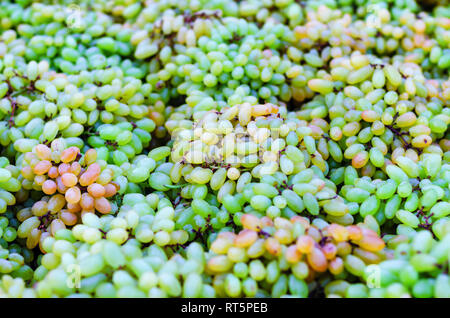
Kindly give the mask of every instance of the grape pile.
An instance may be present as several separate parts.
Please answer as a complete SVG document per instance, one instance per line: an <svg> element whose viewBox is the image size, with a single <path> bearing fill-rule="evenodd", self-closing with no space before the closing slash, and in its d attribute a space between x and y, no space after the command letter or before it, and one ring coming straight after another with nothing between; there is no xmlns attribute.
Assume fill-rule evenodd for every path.
<svg viewBox="0 0 450 318"><path fill-rule="evenodd" d="M219 297L450 298L450 8L448 1L378 0L211 0L137 0L61 1L2 0L0 8L0 297L21 297Z"/></svg>

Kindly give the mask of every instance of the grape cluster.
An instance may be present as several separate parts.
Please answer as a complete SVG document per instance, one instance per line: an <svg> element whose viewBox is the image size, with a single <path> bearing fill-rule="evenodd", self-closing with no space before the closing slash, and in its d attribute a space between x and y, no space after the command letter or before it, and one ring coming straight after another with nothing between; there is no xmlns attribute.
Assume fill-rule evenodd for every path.
<svg viewBox="0 0 450 318"><path fill-rule="evenodd" d="M428 298L433 297L448 298L450 294L448 271L449 262L448 258L449 246L449 219L443 219L435 223L432 231L420 230L421 231L396 235L388 240L387 245L394 250L394 258L380 262L375 278L367 268L364 276L366 280L372 275L371 284L367 286L361 283L350 284L342 280L329 283L324 289L328 297L385 297L392 298L407 297Z"/></svg>
<svg viewBox="0 0 450 318"><path fill-rule="evenodd" d="M7 207L15 205L18 199L23 200L20 195L17 195L19 192L22 193L21 189L20 182L17 178L20 173L16 166L9 164L8 158L4 157L0 157L1 166L0 171L0 213L4 213L7 211ZM15 195L12 193L18 193Z"/></svg>
<svg viewBox="0 0 450 318"><path fill-rule="evenodd" d="M295 216L290 220L279 217L272 220L266 216L260 219L250 214L243 214L241 221L244 229L236 234L232 232L221 232L218 237L211 245L210 249L213 255L209 258L206 269L215 275L214 286L218 288L223 296L236 297L242 294L249 297L254 297L260 289L271 292L267 296L278 297L288 294L303 297L308 296L308 287L305 281L312 281L319 274L327 271L335 276L342 276L344 270L355 276L362 276L366 265L378 263L386 258L385 243L376 233L364 224L360 226L352 225L346 227L335 223L330 224L320 219L315 219L312 224L306 217ZM260 283L263 288L257 288Z"/></svg>
<svg viewBox="0 0 450 318"><path fill-rule="evenodd" d="M20 240L18 237L17 229L20 223L13 211L6 211L0 218L0 248L2 257L1 274L7 274L19 280L28 282L32 279L33 273L33 262L35 258L34 252L26 247Z"/></svg>
<svg viewBox="0 0 450 318"><path fill-rule="evenodd" d="M34 203L31 208L24 208L17 213L17 217L21 224L18 229L18 237L27 239L26 245L30 249L34 248L41 240L50 235L54 236L57 231L66 227L75 225L84 214L97 212L104 214L112 212L112 207L107 198L114 196L119 189L119 185L111 181L115 172L107 167L102 168L97 161L97 154L95 150L90 148L82 157L79 148L73 146L65 149L63 141L57 139L52 142L50 149L47 145L40 144L33 148L33 152L24 153L21 171L23 189L41 191L46 195Z"/></svg>

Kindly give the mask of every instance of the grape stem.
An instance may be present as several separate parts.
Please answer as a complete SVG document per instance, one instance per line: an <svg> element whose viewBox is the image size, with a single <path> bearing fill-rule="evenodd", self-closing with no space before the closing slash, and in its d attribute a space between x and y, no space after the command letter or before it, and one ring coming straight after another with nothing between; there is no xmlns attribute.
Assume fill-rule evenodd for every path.
<svg viewBox="0 0 450 318"><path fill-rule="evenodd" d="M271 235L267 232L262 229L258 226L257 229L258 229L258 233L266 238L271 237Z"/></svg>
<svg viewBox="0 0 450 318"><path fill-rule="evenodd" d="M391 125L384 125L389 129L401 140L404 145L404 148L407 149L411 148L417 151L419 155L422 153L422 150L418 148L412 146L412 144L407 142L404 138L403 135L407 133L401 132L400 132Z"/></svg>

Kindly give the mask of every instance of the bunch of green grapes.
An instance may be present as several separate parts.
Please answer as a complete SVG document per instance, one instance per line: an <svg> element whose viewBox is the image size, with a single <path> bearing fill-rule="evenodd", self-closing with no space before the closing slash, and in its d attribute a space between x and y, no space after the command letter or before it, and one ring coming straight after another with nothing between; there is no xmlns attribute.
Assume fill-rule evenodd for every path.
<svg viewBox="0 0 450 318"><path fill-rule="evenodd" d="M0 283L0 296L4 298L36 298L36 294L34 290L26 285L26 282L20 277L15 277L15 278L8 274L4 274L1 278Z"/></svg>
<svg viewBox="0 0 450 318"><path fill-rule="evenodd" d="M77 241L70 231L63 230L58 233L56 238L47 238L44 243L46 253L41 259L40 266L35 270L34 278L37 283L35 291L37 297L158 297L214 297L216 293L203 274L205 263L204 251L201 245L192 242L185 250L185 257L178 254L168 254L160 247L154 244L146 247L136 239L131 238L125 243L117 243L113 237L98 240L94 243L86 243Z"/></svg>
<svg viewBox="0 0 450 318"><path fill-rule="evenodd" d="M28 61L36 61L47 60L53 69L69 75L89 70L102 69L109 65L114 66L126 59L133 49L129 40L134 30L114 23L114 18L100 11L87 10L76 4L68 5L48 5L41 3L35 3L25 8L12 4L5 4L3 11L13 19L3 19L3 35L6 45L13 47L15 55L22 56ZM129 60L125 63L127 70L126 74L141 79L145 74L145 66L136 64ZM10 11L15 11L12 15Z"/></svg>
<svg viewBox="0 0 450 318"><path fill-rule="evenodd" d="M101 141L88 139L90 135L98 131L93 132L91 127L98 127L104 124L117 124L130 121L139 125L134 140L140 139L146 146L152 138L148 135L155 129L154 123L148 118L149 108L145 104L145 95L151 87L147 84L142 85L140 80L124 76L120 69L110 69L87 72L82 80L82 75L71 77L48 70L48 63L44 61L38 64L33 61L22 66L16 66L14 62L15 57L10 55L12 65L4 70L0 86L0 120L0 141L7 155L12 159L16 152L25 153L39 143L49 143L58 137L63 137L72 146L83 148L87 139L89 144L101 145ZM96 76L101 76L104 84L93 85ZM130 156L130 150L126 153Z"/></svg>
<svg viewBox="0 0 450 318"><path fill-rule="evenodd" d="M27 198L26 194L22 191L19 179L20 171L16 166L10 164L8 158L4 157L0 157L0 214L7 211L8 206L13 206L17 203L24 202Z"/></svg>
<svg viewBox="0 0 450 318"><path fill-rule="evenodd" d="M93 244L103 237L120 245L130 239L134 239L143 244L155 244L161 247L175 248L183 245L188 241L189 237L188 233L181 229L177 229L175 225L175 211L170 200L164 197L160 197L155 194L150 194L146 196L136 193L130 193L123 196L122 204L117 214L114 215L110 214L99 217L92 213L83 215L81 224L77 224L73 229L73 234L79 241Z"/></svg>
<svg viewBox="0 0 450 318"><path fill-rule="evenodd" d="M118 166L128 162L142 153L144 148L148 148L152 138L151 134L155 128L154 122L148 118L144 118L134 122L123 121L115 124L100 124L89 132L90 135L87 140L88 145L96 149L99 154L99 157L108 162Z"/></svg>
<svg viewBox="0 0 450 318"><path fill-rule="evenodd" d="M33 272L35 256L35 252L28 248L26 246L25 242L18 238L18 228L20 224L19 220L16 217L16 205L0 216L0 247L1 261L0 270L2 275L9 275L29 283L33 276Z"/></svg>
<svg viewBox="0 0 450 318"><path fill-rule="evenodd" d="M448 174L448 164L441 165L441 157L436 154L423 155L424 159L417 164L413 161L406 157L398 157L398 165L394 164L385 166L389 179L372 179L366 176L359 178L356 170L350 167L336 169L330 176L333 182L337 185L342 184L340 193L347 201L353 215L358 214L362 217L369 215L375 216L381 225L392 219L397 220L401 223L412 228L420 227L429 229L433 222L450 214L448 181L450 181ZM419 177L419 166L421 171Z"/></svg>

